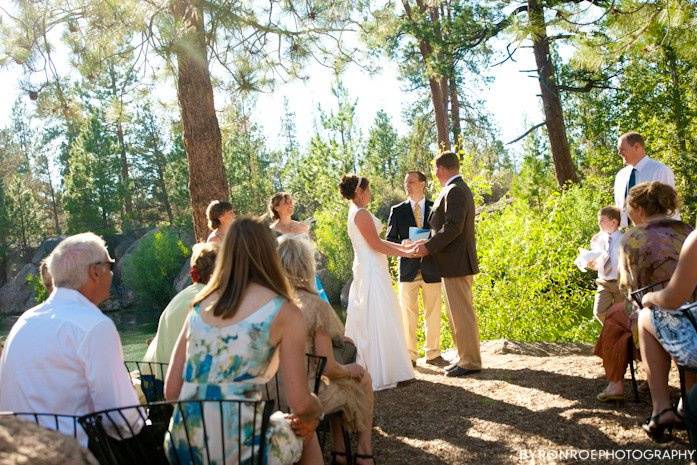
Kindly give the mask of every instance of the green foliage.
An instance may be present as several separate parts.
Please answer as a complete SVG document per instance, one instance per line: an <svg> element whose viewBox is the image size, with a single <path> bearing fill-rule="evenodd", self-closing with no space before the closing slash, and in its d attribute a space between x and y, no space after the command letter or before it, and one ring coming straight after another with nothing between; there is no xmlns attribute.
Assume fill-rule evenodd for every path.
<svg viewBox="0 0 697 465"><path fill-rule="evenodd" d="M106 234L115 232L117 216L121 208L120 185L118 175L118 161L114 151L114 138L107 131L99 114L95 111L83 126L79 136L71 148L64 183L64 193L65 209L68 215L67 224L69 233L77 233L91 230L98 234Z"/></svg>
<svg viewBox="0 0 697 465"><path fill-rule="evenodd" d="M315 226L314 231L318 249L327 257L327 269L339 283L343 283L348 281L351 277L353 257L352 247L347 232L347 222L348 208L346 202L337 202L330 207L315 214Z"/></svg>
<svg viewBox="0 0 697 465"><path fill-rule="evenodd" d="M47 299L49 295L48 291L44 285L42 280L39 275L35 275L30 273L26 277L26 281L32 291L36 303L40 303Z"/></svg>
<svg viewBox="0 0 697 465"><path fill-rule="evenodd" d="M480 260L480 273L474 279L474 301L479 317L480 330L484 339L501 338L526 341L592 341L597 337L598 325L593 322L592 309L595 286L593 273L581 273L573 263L580 247L587 247L591 237L598 230L595 221L597 210L609 202L609 194L582 187L572 187L561 193L551 193L538 207L521 198L497 212L482 214L477 225L477 247Z"/></svg>
<svg viewBox="0 0 697 465"><path fill-rule="evenodd" d="M177 230L170 228L161 228L143 237L132 254L128 255L123 266L123 280L127 287L134 291L139 301L146 306L158 310L162 310L175 294L173 284L174 280L181 269L185 258L190 255L190 251L182 241L177 233Z"/></svg>
<svg viewBox="0 0 697 465"><path fill-rule="evenodd" d="M240 108L231 108L226 111L222 127L223 141L223 156L230 189L230 197L236 209L249 214L263 214L266 210L266 205L269 198L279 189L272 181L280 177L278 162L275 158L277 154L269 152L266 148L262 130L250 121L249 117L245 116Z"/></svg>

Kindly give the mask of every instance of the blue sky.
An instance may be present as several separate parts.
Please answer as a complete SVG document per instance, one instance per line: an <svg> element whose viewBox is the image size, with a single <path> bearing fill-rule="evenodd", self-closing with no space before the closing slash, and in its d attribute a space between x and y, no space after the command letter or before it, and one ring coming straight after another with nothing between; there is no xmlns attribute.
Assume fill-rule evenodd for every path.
<svg viewBox="0 0 697 465"><path fill-rule="evenodd" d="M275 86L275 91L259 94L252 117L264 130L269 148L277 148L283 143L279 137L284 98L288 100L290 109L296 116L297 139L304 146L314 132L318 115L317 107L331 108L335 102L330 90L335 78L331 70L318 64L309 64L306 73L310 79L303 81L297 80ZM493 83L483 90L482 97L497 126L501 140L507 142L522 134L529 126L542 121L541 103L536 94L540 91L536 81L519 70L535 68L531 49L518 50L515 63L510 61L488 71L494 79ZM384 59L379 73L371 75L354 65L348 66L341 79L352 97L357 99L357 123L365 135L378 112L381 108L388 113L400 134L405 134L407 130L402 114L414 100L415 96L403 91L403 83L399 81L397 66ZM19 87L20 71L17 66L10 65L0 70L0 83L5 97L0 100L0 125L6 127L9 123L12 103L19 94L27 95ZM176 92L172 84L157 86L156 95L159 100L169 103L168 108L176 111ZM60 72L65 73L71 69L60 56L57 60ZM219 109L224 104L225 96L217 93L216 104ZM519 151L521 142L507 147L514 155ZM27 106L32 110L32 102L26 97Z"/></svg>

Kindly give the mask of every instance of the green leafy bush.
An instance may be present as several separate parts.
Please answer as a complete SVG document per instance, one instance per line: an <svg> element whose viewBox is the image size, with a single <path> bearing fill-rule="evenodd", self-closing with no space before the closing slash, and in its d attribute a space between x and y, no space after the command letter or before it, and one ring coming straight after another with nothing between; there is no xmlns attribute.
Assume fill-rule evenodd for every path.
<svg viewBox="0 0 697 465"><path fill-rule="evenodd" d="M352 277L353 250L347 232L347 222L348 208L346 202L337 202L330 208L315 213L315 227L314 231L318 249L326 258L327 269L340 287ZM334 293L340 292L341 288L330 290ZM324 282L325 286L329 284Z"/></svg>
<svg viewBox="0 0 697 465"><path fill-rule="evenodd" d="M481 272L475 277L474 300L483 339L504 338L523 341L592 341L597 337L599 325L593 321L592 310L595 287L595 273L581 273L573 263L580 247L587 247L591 237L597 230L596 219L598 209L610 202L608 196L597 190L581 187L572 187L563 192L552 192L537 206L528 199L518 199L501 210L493 213L482 213L477 225L478 251Z"/></svg>
<svg viewBox="0 0 697 465"><path fill-rule="evenodd" d="M160 310L164 308L173 296L175 292L173 283L182 266L184 259L190 255L190 250L179 237L176 230L167 228L161 228L144 236L134 250L125 260L123 268L123 280L125 285L134 291L139 301L145 306Z"/></svg>
<svg viewBox="0 0 697 465"><path fill-rule="evenodd" d="M42 280L40 274L31 274L31 273L26 276L26 281L32 291L36 304L40 303L47 299L49 295L48 291L44 285Z"/></svg>

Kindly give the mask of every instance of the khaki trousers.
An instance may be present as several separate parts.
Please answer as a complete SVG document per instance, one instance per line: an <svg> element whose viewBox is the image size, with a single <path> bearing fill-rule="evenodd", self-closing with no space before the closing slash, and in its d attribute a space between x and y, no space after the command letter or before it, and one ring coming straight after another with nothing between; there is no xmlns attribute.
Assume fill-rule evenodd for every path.
<svg viewBox="0 0 697 465"><path fill-rule="evenodd" d="M419 273L413 282L399 282L399 296L407 348L411 359L415 361L418 356L416 343L417 337L418 303L419 290L421 288L424 311L425 335L425 350L427 359L431 359L440 355L440 320L441 298L441 282L425 283Z"/></svg>
<svg viewBox="0 0 697 465"><path fill-rule="evenodd" d="M459 359L458 366L468 369L479 370L482 366L480 350L480 340L478 326L472 300L472 291L473 275L442 279L445 291L449 319L454 341L456 345Z"/></svg>
<svg viewBox="0 0 697 465"><path fill-rule="evenodd" d="M603 324L608 311L612 305L625 301L625 296L620 292L618 280L608 281L600 279L596 280L597 287L594 304L593 312L596 319L597 319Z"/></svg>

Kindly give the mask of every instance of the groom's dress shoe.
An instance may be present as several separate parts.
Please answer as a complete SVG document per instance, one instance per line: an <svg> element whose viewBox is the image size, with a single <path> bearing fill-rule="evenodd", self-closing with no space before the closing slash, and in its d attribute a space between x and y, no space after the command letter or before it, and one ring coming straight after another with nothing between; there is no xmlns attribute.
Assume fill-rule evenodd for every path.
<svg viewBox="0 0 697 465"><path fill-rule="evenodd" d="M449 372L459 367L456 362L452 364L447 366L443 369L447 372Z"/></svg>
<svg viewBox="0 0 697 465"><path fill-rule="evenodd" d="M445 375L447 377L463 377L472 374L478 373L482 370L477 370L464 368L457 366L457 367L449 371L446 370Z"/></svg>
<svg viewBox="0 0 697 465"><path fill-rule="evenodd" d="M426 364L441 367L445 367L450 365L450 363L444 359L443 358L443 357L439 355L433 358L429 359L426 360Z"/></svg>

